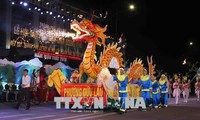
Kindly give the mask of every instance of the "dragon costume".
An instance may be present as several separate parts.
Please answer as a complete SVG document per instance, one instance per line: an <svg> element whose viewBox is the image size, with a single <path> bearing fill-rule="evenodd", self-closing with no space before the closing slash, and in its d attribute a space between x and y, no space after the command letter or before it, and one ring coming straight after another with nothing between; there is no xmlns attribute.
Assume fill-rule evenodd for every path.
<svg viewBox="0 0 200 120"><path fill-rule="evenodd" d="M124 66L123 63L122 53L120 52L120 48L117 43L112 43L107 45L105 44L106 40L110 36L106 36L104 33L107 29L107 25L103 28L96 24L94 24L89 20L85 19L80 22L76 21L76 20L71 23L71 29L75 31L76 33L74 37L73 35L73 41L76 42L87 42L87 47L84 54L82 62L79 67L79 70L80 78L83 73L87 74L89 78L88 77L87 83L92 83L96 78L98 86L103 85L106 92L109 97L110 98L117 99L118 97L118 87L116 81L113 80L113 78L108 69L108 67L113 68L119 69L119 68ZM143 71L143 67L142 60L140 59L135 59L126 73L128 77L128 81L137 80L141 76ZM96 46L99 45L104 47L104 48L98 61L95 54L96 52ZM148 59L149 67L151 72L151 76L153 74L153 70L155 66L152 65L152 57L149 61ZM56 87L59 92L60 90L62 81L58 79L54 79L54 83L55 82L60 84L56 84L57 87ZM131 85L128 85L128 91L140 91L139 88L135 89L135 86ZM132 96L132 92L128 95L134 97ZM139 97L137 93L137 96L133 96L135 97Z"/></svg>

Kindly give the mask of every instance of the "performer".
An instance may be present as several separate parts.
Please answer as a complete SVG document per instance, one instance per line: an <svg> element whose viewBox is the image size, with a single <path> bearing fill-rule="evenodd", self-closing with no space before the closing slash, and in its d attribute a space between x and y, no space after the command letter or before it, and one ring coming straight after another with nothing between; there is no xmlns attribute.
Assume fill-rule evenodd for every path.
<svg viewBox="0 0 200 120"><path fill-rule="evenodd" d="M47 77L46 71L44 67L41 67L40 70L39 77L40 81L39 84L40 82L39 87L39 91L40 95L39 100L40 98L40 102L42 102L46 103L48 101L47 97L48 99L47 95L48 97L47 85L46 81Z"/></svg>
<svg viewBox="0 0 200 120"><path fill-rule="evenodd" d="M149 108L150 111L152 107L151 97L152 87L152 81L149 75L147 75L147 70L145 69L143 69L143 74L140 79L141 83L140 82L141 89L142 93L141 91L141 96L142 96L146 104L146 107Z"/></svg>
<svg viewBox="0 0 200 120"><path fill-rule="evenodd" d="M185 75L183 78L183 86L182 84L183 94L184 102L187 103L188 102L189 94L190 82L187 81L187 77Z"/></svg>
<svg viewBox="0 0 200 120"><path fill-rule="evenodd" d="M37 100L38 103L36 104L39 104L41 102L39 98L40 93L39 95L40 90L39 92L40 88L39 90L40 80L39 75L40 71L35 69L33 71L33 87L32 85L33 89L32 87L33 97L33 101L35 105Z"/></svg>
<svg viewBox="0 0 200 120"><path fill-rule="evenodd" d="M175 78L175 82L173 84L173 89L174 89L173 93L173 97L175 97L175 103L178 104L178 102L180 95L180 82L179 78Z"/></svg>
<svg viewBox="0 0 200 120"><path fill-rule="evenodd" d="M2 102L2 96L3 88L2 79L0 77L0 102Z"/></svg>
<svg viewBox="0 0 200 120"><path fill-rule="evenodd" d="M161 97L161 103L163 106L164 107L168 107L168 82L167 77L163 74L162 74L160 79L159 82Z"/></svg>
<svg viewBox="0 0 200 120"><path fill-rule="evenodd" d="M70 82L73 83L81 83L80 78L81 80L80 75L80 74L78 70L75 70L71 76L70 78Z"/></svg>
<svg viewBox="0 0 200 120"><path fill-rule="evenodd" d="M19 109L20 105L24 98L25 97L27 103L26 106L27 104L26 109L27 111L30 107L30 87L31 79L29 75L28 76L28 71L26 68L23 72L22 82L21 87L22 87L21 90L20 97L16 106L16 109Z"/></svg>
<svg viewBox="0 0 200 120"><path fill-rule="evenodd" d="M158 108L160 103L160 95L159 82L157 81L155 76L153 76L152 79L152 92L153 104L154 108Z"/></svg>
<svg viewBox="0 0 200 120"><path fill-rule="evenodd" d="M200 67L197 72L196 79L195 88L195 92L197 96L197 101L199 101L200 97Z"/></svg>
<svg viewBox="0 0 200 120"><path fill-rule="evenodd" d="M197 77L195 85L195 92L197 96L197 101L199 101L200 97L200 81Z"/></svg>
<svg viewBox="0 0 200 120"><path fill-rule="evenodd" d="M124 69L122 68L120 68L119 71L118 71L116 76L114 76L113 80L118 82L119 87L118 88L120 100L121 109L120 107L120 113L124 113L126 112L125 103L126 105L125 101L127 96L127 91L128 79L127 74L126 74Z"/></svg>
<svg viewBox="0 0 200 120"><path fill-rule="evenodd" d="M172 83L173 79L171 78L169 79L168 90L169 98L173 97L172 96L172 92L173 94L172 89Z"/></svg>

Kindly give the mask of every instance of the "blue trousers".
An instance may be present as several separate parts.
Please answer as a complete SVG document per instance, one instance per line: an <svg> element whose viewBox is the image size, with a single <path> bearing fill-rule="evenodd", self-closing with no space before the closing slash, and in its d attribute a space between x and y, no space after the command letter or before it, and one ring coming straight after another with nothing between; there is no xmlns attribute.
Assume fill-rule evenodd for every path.
<svg viewBox="0 0 200 120"><path fill-rule="evenodd" d="M144 101L145 102L147 107L151 106L152 104L151 100L150 91L142 91L141 96L143 97Z"/></svg>
<svg viewBox="0 0 200 120"><path fill-rule="evenodd" d="M161 93L161 103L164 105L168 105L168 93Z"/></svg>
<svg viewBox="0 0 200 120"><path fill-rule="evenodd" d="M160 94L158 93L156 94L152 94L153 101L153 105L155 108L158 107L159 103L160 105Z"/></svg>
<svg viewBox="0 0 200 120"><path fill-rule="evenodd" d="M126 102L127 93L119 93L120 101L120 107L121 105L120 110L121 111L125 112L126 109L125 106L126 108L125 104L126 106L125 100Z"/></svg>

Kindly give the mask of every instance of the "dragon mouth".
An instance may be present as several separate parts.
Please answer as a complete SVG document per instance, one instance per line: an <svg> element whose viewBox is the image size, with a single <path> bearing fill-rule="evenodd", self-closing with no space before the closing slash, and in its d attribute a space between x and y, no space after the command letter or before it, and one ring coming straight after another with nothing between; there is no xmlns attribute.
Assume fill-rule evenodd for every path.
<svg viewBox="0 0 200 120"><path fill-rule="evenodd" d="M90 33L87 31L83 29L77 24L71 24L71 29L75 31L77 33L71 38L75 41L79 41L85 37L90 36Z"/></svg>

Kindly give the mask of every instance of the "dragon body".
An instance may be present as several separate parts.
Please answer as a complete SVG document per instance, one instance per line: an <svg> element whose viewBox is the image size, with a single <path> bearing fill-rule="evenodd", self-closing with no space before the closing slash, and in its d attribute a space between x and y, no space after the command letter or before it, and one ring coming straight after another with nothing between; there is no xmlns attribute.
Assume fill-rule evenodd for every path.
<svg viewBox="0 0 200 120"><path fill-rule="evenodd" d="M80 74L82 74L84 71L90 78L92 78L87 81L88 83L93 82L90 80L93 80L97 78L97 76L101 71L103 67L109 67L111 61L115 61L117 64L118 69L119 67L123 66L123 64L122 53L119 52L120 48L116 46L118 45L117 44L113 44L106 46L105 43L106 38L109 38L109 36L107 36L103 33L107 30L107 26L106 26L103 28L96 24L92 24L92 22L88 20L82 20L80 23L76 21L73 21L71 24L71 29L72 29L77 32L73 39L74 42L84 42L84 41L88 43L84 55L83 60L79 67ZM95 54L96 52L96 45L103 45L105 49L104 50L100 58L101 58L97 63L97 58Z"/></svg>

